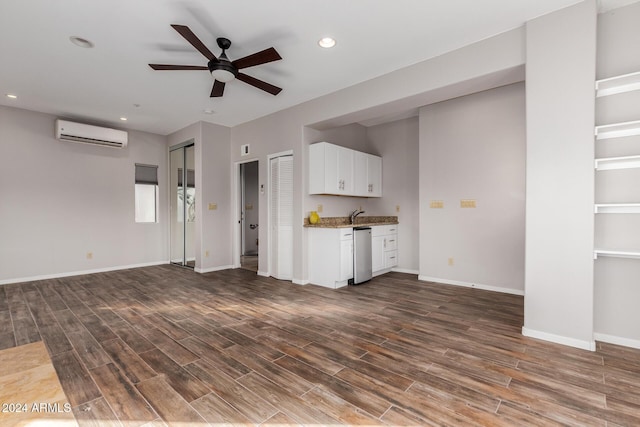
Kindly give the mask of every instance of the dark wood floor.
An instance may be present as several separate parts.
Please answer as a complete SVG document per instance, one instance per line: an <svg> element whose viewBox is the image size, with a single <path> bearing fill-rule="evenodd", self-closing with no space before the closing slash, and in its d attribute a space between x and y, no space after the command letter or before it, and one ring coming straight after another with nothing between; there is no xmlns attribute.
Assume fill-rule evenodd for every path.
<svg viewBox="0 0 640 427"><path fill-rule="evenodd" d="M183 268L161 266L0 287L0 349L43 339L80 425L106 425L118 419L127 427L162 421L170 425L255 424L478 425L640 425L640 351L599 343L597 352L583 351L521 337L523 297L416 281L413 276L391 272L364 285L334 291L313 286L300 286L261 277L242 269L200 275Z"/></svg>

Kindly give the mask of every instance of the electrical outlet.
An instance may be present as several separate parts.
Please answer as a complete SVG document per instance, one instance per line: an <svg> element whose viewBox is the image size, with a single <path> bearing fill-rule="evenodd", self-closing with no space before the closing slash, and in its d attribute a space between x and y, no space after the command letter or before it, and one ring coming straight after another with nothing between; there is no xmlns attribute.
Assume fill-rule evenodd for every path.
<svg viewBox="0 0 640 427"><path fill-rule="evenodd" d="M86 259L90 260L93 259L93 253L91 252L87 252L86 255Z"/></svg>
<svg viewBox="0 0 640 427"><path fill-rule="evenodd" d="M463 199L461 200L460 201L460 207L463 208L476 208L476 200L472 199Z"/></svg>
<svg viewBox="0 0 640 427"><path fill-rule="evenodd" d="M322 204L318 204L316 210L317 213L322 213L323 211L323 206Z"/></svg>
<svg viewBox="0 0 640 427"><path fill-rule="evenodd" d="M211 210L217 210L217 203L209 203L208 205L208 209Z"/></svg>
<svg viewBox="0 0 640 427"><path fill-rule="evenodd" d="M205 257L209 257L209 251L207 251L209 250L205 251Z"/></svg>
<svg viewBox="0 0 640 427"><path fill-rule="evenodd" d="M444 208L444 202L441 200L431 200L430 203L430 208L435 209L440 209Z"/></svg>
<svg viewBox="0 0 640 427"><path fill-rule="evenodd" d="M400 212L400 205L396 205L396 209L395 207L396 213L398 213Z"/></svg>
<svg viewBox="0 0 640 427"><path fill-rule="evenodd" d="M453 266L454 264L454 259L453 257L449 257L448 260L448 264L449 266Z"/></svg>

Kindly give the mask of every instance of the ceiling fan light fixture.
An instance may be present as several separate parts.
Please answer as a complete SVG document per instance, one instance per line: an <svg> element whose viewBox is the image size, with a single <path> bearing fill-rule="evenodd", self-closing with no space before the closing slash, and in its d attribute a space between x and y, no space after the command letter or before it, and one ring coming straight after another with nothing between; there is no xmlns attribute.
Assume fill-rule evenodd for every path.
<svg viewBox="0 0 640 427"><path fill-rule="evenodd" d="M224 83L227 83L231 81L235 78L235 74L230 71L223 69L215 69L211 71L211 75L215 78L214 79Z"/></svg>
<svg viewBox="0 0 640 427"><path fill-rule="evenodd" d="M318 41L318 45L323 48L331 48L335 46L336 44L336 40L330 37L323 37Z"/></svg>

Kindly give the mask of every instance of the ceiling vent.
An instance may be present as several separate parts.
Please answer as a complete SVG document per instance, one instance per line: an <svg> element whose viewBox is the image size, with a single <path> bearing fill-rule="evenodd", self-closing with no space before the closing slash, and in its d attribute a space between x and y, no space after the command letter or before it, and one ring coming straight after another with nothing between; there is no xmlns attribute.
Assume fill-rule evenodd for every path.
<svg viewBox="0 0 640 427"><path fill-rule="evenodd" d="M125 131L72 122L61 120L56 120L56 138L60 140L97 145L102 146L118 148L123 148L127 146L128 140L128 133Z"/></svg>

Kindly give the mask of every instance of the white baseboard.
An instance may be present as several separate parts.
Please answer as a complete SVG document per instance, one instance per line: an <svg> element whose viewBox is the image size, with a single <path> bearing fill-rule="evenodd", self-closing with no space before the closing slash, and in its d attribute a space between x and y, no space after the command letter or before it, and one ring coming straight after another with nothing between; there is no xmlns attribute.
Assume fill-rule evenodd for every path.
<svg viewBox="0 0 640 427"><path fill-rule="evenodd" d="M270 277L270 276L269 272L259 271L258 270L257 275L264 277Z"/></svg>
<svg viewBox="0 0 640 427"><path fill-rule="evenodd" d="M234 268L233 267L233 265L227 265L225 266L220 266L208 268L202 269L204 268L194 268L194 271L201 274L218 271L230 269Z"/></svg>
<svg viewBox="0 0 640 427"><path fill-rule="evenodd" d="M391 271L395 272L411 274L415 275L419 275L419 271L417 270L408 269L400 268L392 268Z"/></svg>
<svg viewBox="0 0 640 427"><path fill-rule="evenodd" d="M4 285L8 284L34 281L68 277L91 274L136 268L170 264L169 261L156 261L158 262L153 262L118 266L87 270L42 275L0 280L0 285Z"/></svg>
<svg viewBox="0 0 640 427"><path fill-rule="evenodd" d="M307 285L311 282L309 280L294 279L291 281L295 284L300 285Z"/></svg>
<svg viewBox="0 0 640 427"><path fill-rule="evenodd" d="M595 332L594 335L595 340L611 344L619 345L636 349L640 349L640 340L632 339L616 336L605 334Z"/></svg>
<svg viewBox="0 0 640 427"><path fill-rule="evenodd" d="M418 280L458 286L478 289L498 292L516 295L524 296L524 290L508 288L499 287L488 285L451 280L448 279L436 278L422 275L418 275Z"/></svg>
<svg viewBox="0 0 640 427"><path fill-rule="evenodd" d="M589 341L581 340L549 333L530 329L531 328L522 327L522 334L525 336L542 340L556 343L568 346L591 351L596 351L596 345L595 340Z"/></svg>

